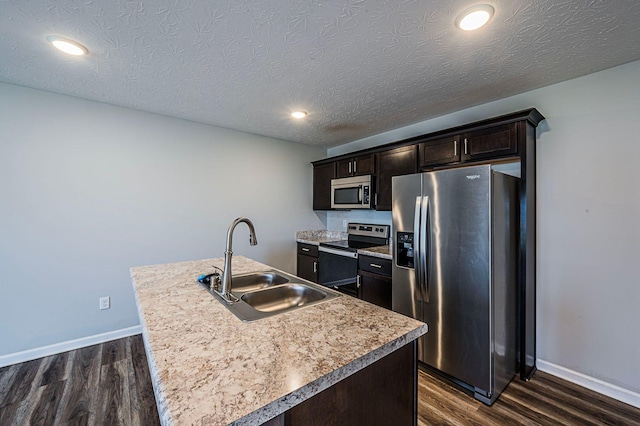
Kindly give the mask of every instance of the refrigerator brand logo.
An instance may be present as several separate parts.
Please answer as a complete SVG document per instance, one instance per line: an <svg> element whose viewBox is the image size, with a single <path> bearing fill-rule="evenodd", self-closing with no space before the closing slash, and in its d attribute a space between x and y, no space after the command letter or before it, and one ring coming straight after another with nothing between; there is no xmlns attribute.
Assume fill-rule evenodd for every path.
<svg viewBox="0 0 640 426"><path fill-rule="evenodd" d="M470 180L480 179L480 175L478 174L474 175L467 175L466 178Z"/></svg>

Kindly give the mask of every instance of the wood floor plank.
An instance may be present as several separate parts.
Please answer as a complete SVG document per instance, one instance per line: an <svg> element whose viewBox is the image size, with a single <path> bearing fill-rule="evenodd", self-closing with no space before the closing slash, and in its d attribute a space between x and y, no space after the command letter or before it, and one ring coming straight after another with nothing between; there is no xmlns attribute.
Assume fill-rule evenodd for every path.
<svg viewBox="0 0 640 426"><path fill-rule="evenodd" d="M42 391L38 400L29 418L29 424L35 426L46 426L54 424L59 404L66 382L65 380L58 380L46 385L42 386ZM34 404L35 400L29 403Z"/></svg>
<svg viewBox="0 0 640 426"><path fill-rule="evenodd" d="M114 340L103 343L102 356L102 365L106 365L109 364L126 359L126 345L127 341L125 337L122 339Z"/></svg>
<svg viewBox="0 0 640 426"><path fill-rule="evenodd" d="M531 382L531 387L537 392L565 400L569 405L573 406L578 410L587 412L592 416L598 418L605 424L612 425L619 424L626 425L630 422L640 425L640 419L637 408L578 385L563 380L543 372L537 372Z"/></svg>
<svg viewBox="0 0 640 426"><path fill-rule="evenodd" d="M6 395L9 391L10 385L16 373L20 369L20 364L16 364L0 368L0 407L1 407Z"/></svg>
<svg viewBox="0 0 640 426"><path fill-rule="evenodd" d="M101 366L100 379L100 386L101 390L96 410L96 416L95 420L96 424L105 425L129 425L131 422L131 416L129 402L129 387L127 365L126 358L112 363Z"/></svg>
<svg viewBox="0 0 640 426"><path fill-rule="evenodd" d="M434 378L429 377L420 372L418 389L419 395L419 404L421 408L435 414L437 418L442 418L445 424L455 425L462 424L467 424L481 419L477 414L478 407L477 402L471 398L467 398L463 393L453 389L442 383L436 383ZM451 399L456 399L456 404L451 404ZM422 417L430 418L426 414Z"/></svg>
<svg viewBox="0 0 640 426"><path fill-rule="evenodd" d="M421 424L458 424L499 425L556 425L560 424L577 425L640 425L640 410L618 401L600 406L599 402L611 398L598 394L596 399L589 399L588 395L593 392L539 371L529 383L514 379L494 404L490 407L473 400L471 396L420 370L419 375L419 420ZM608 405L614 406L622 404L622 411L612 412L607 411ZM478 405L477 413L469 415L474 404ZM565 388L571 388L570 395L564 395ZM443 423L442 416L443 411L448 418ZM554 383L547 381L549 377L553 378ZM450 407L441 408L443 404Z"/></svg>
<svg viewBox="0 0 640 426"><path fill-rule="evenodd" d="M8 389L4 398L0 403L0 407L16 404L22 402L29 394L33 385L33 382L41 366L42 359L35 359L37 360L28 361L21 364L10 383L8 383L9 389Z"/></svg>
<svg viewBox="0 0 640 426"><path fill-rule="evenodd" d="M18 410L23 402L19 403L11 404L0 407L0 425L11 425L16 424L15 421L18 415Z"/></svg>
<svg viewBox="0 0 640 426"><path fill-rule="evenodd" d="M140 424L147 425L160 425L160 419L158 416L158 408L153 390L153 385L151 382L151 374L149 371L149 364L147 360L147 355L144 348L144 342L141 334L132 337L131 346L131 358L133 362L133 368L135 373L136 387L138 394L138 399L140 403L138 414L140 419Z"/></svg>
<svg viewBox="0 0 640 426"><path fill-rule="evenodd" d="M126 353L127 369L128 373L129 391L130 397L129 404L131 416L131 426L141 426L139 415L140 407L140 400L138 394L137 385L135 375L134 365L132 357L132 336L127 338Z"/></svg>
<svg viewBox="0 0 640 426"><path fill-rule="evenodd" d="M68 376L67 385L64 390L56 417L55 424L85 426L89 424L92 413L94 411L96 395L99 393L99 378L101 362L101 345L96 345L72 351L69 355L69 362L70 366Z"/></svg>
<svg viewBox="0 0 640 426"><path fill-rule="evenodd" d="M47 385L57 381L65 379L66 368L69 354L69 351L64 353L58 354L46 358L47 362L48 361L41 380L39 386Z"/></svg>
<svg viewBox="0 0 640 426"><path fill-rule="evenodd" d="M159 425L160 423L147 360L142 335L130 336L130 351L134 377L133 388L137 394L136 400L137 404L135 413L141 425ZM132 406L132 418L134 415L134 411Z"/></svg>

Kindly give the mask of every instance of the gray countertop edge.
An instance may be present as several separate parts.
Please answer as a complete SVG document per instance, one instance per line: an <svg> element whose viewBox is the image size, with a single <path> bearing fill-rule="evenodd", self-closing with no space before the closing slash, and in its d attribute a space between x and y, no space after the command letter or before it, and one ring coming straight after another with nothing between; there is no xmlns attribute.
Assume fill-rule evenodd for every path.
<svg viewBox="0 0 640 426"><path fill-rule="evenodd" d="M274 401L255 411L231 423L231 425L238 426L261 424L285 412L289 409L301 403L355 373L367 367L377 361L418 338L427 332L428 326L425 324L420 327L403 335L392 341L347 364L279 399Z"/></svg>

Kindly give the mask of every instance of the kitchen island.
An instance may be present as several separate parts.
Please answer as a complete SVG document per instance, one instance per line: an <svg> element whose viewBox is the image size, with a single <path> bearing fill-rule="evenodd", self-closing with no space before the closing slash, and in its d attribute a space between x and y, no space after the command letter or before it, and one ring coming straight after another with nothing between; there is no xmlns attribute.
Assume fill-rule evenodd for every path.
<svg viewBox="0 0 640 426"><path fill-rule="evenodd" d="M274 424L294 424L321 413L331 422L340 421L341 416L369 412L366 401L389 400L391 409L402 407L415 421L416 387L415 339L427 332L426 324L348 296L344 296L290 312L244 324L196 282L197 275L214 272L213 266L223 267L223 258L131 268L131 273L159 415L163 424L259 424L270 421ZM274 268L240 256L233 256L233 274ZM402 367L408 383L393 370ZM395 382L403 386L403 393L394 390ZM399 419L408 414L398 412Z"/></svg>

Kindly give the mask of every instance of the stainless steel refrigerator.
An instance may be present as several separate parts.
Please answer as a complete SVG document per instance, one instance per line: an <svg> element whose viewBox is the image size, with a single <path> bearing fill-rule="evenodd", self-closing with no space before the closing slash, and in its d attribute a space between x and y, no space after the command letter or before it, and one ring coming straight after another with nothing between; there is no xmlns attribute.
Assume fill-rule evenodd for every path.
<svg viewBox="0 0 640 426"><path fill-rule="evenodd" d="M418 343L418 359L437 372L472 391L476 399L491 405L516 373L517 331L516 327L518 230L518 178L496 171L493 165L481 165L396 177L392 178L392 220L393 240L392 303L393 310L428 323L429 331Z"/></svg>

